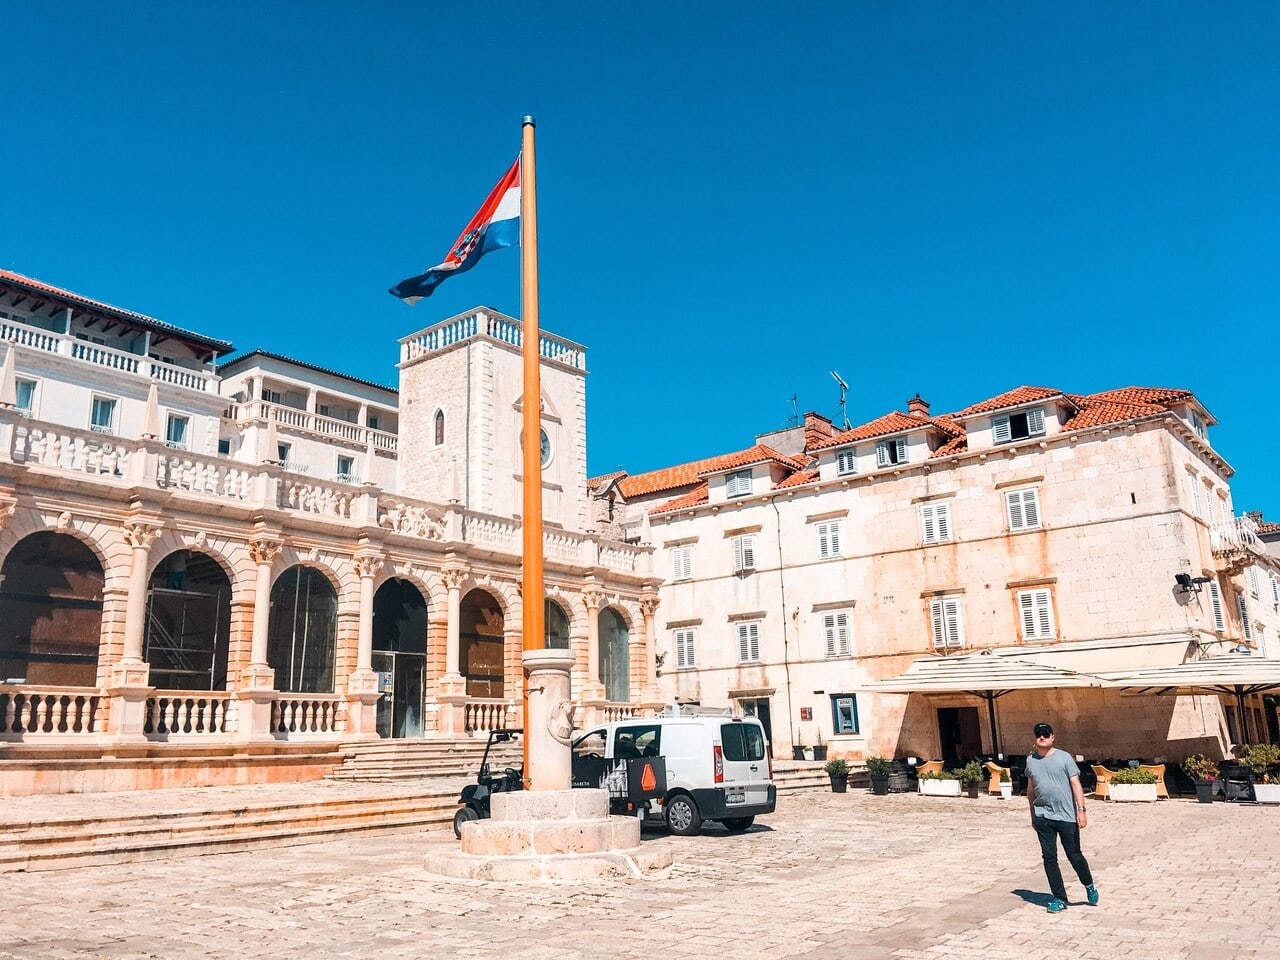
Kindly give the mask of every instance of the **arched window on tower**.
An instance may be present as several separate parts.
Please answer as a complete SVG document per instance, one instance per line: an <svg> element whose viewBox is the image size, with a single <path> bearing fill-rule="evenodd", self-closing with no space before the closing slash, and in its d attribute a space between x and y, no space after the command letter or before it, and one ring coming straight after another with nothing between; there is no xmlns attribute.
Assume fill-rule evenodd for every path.
<svg viewBox="0 0 1280 960"><path fill-rule="evenodd" d="M445 416L442 410L438 410L435 415L434 420L434 442L436 446L444 445L445 439Z"/></svg>

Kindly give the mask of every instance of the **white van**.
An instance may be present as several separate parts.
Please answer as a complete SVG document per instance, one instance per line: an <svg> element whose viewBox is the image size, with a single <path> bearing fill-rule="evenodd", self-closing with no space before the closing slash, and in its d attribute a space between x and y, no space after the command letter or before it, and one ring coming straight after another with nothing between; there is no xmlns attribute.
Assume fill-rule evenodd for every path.
<svg viewBox="0 0 1280 960"><path fill-rule="evenodd" d="M662 814L672 834L697 835L704 820L720 821L729 831L743 831L752 825L756 816L775 812L776 790L771 778L771 759L763 727L756 718L700 715L633 719L605 724L588 730L573 742L574 758L614 760L642 757L663 757L667 780L665 793L645 812Z"/></svg>

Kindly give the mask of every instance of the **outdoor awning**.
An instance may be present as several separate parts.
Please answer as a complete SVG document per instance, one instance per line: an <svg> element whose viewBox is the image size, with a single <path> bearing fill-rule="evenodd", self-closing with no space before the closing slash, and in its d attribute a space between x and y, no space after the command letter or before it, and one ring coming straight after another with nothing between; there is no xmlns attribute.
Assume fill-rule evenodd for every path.
<svg viewBox="0 0 1280 960"><path fill-rule="evenodd" d="M1100 674L1112 685L1137 693L1199 695L1224 695L1239 696L1280 691L1280 661L1245 655L1232 654L1131 671L1116 671Z"/></svg>

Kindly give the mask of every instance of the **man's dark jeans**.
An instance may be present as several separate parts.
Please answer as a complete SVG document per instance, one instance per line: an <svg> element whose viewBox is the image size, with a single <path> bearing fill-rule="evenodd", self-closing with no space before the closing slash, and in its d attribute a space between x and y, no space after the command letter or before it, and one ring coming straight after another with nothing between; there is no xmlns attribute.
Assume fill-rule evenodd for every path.
<svg viewBox="0 0 1280 960"><path fill-rule="evenodd" d="M1058 860L1057 841L1061 838L1063 849L1082 884L1089 887L1093 882L1089 865L1080 848L1080 831L1077 823L1050 819L1036 815L1033 822L1041 847L1045 872L1053 895L1065 901L1067 896Z"/></svg>

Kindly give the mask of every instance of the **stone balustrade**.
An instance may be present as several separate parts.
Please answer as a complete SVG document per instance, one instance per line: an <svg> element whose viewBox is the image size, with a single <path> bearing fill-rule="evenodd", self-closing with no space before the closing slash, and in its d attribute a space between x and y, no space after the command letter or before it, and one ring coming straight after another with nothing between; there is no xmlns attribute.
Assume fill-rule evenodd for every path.
<svg viewBox="0 0 1280 960"><path fill-rule="evenodd" d="M484 338L519 348L523 346L523 325L519 320L486 310L475 310L444 320L401 340L401 362L408 361L447 349L455 344L474 338ZM572 341L540 331L539 342L539 355L546 359L578 369L585 369L585 347Z"/></svg>
<svg viewBox="0 0 1280 960"><path fill-rule="evenodd" d="M371 446L378 450L390 453L396 453L398 442L397 434L366 427L358 423L342 420L289 406L261 400L230 404L224 413L225 417L240 423L258 420L274 419L278 425L289 430L331 439L336 439L364 448Z"/></svg>
<svg viewBox="0 0 1280 960"><path fill-rule="evenodd" d="M521 711L520 705L515 701L496 699L481 699L471 698L464 704L464 730L469 733L487 733L492 730L520 726L519 715Z"/></svg>
<svg viewBox="0 0 1280 960"><path fill-rule="evenodd" d="M335 694L278 693L271 705L271 731L278 739L293 739L310 735L326 736L346 730L344 704L340 696Z"/></svg>
<svg viewBox="0 0 1280 960"><path fill-rule="evenodd" d="M222 735L235 730L234 717L236 702L230 693L223 691L157 691L156 695L147 699L143 732L151 739L171 739L177 737L197 737Z"/></svg>
<svg viewBox="0 0 1280 960"><path fill-rule="evenodd" d="M0 741L25 739L33 735L68 736L92 736L106 729L109 699L97 690L76 689L42 686L20 686L5 684L0 686Z"/></svg>

